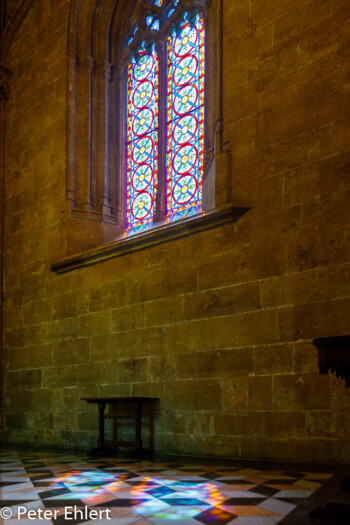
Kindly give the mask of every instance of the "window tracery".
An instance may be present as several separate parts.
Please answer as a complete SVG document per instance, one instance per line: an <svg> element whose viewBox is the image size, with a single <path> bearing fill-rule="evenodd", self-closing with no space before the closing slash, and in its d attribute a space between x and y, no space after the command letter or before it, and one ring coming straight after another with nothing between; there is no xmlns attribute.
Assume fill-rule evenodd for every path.
<svg viewBox="0 0 350 525"><path fill-rule="evenodd" d="M121 38L121 49L122 61L127 68L126 96L127 100L126 145L127 152L126 171L126 205L124 224L127 229L154 221L161 216L166 216L171 220L200 211L202 199L202 188L204 164L204 106L205 90L204 73L205 51L204 47L205 25L205 1L171 0L143 1L141 7ZM120 85L122 93L125 84Z"/></svg>

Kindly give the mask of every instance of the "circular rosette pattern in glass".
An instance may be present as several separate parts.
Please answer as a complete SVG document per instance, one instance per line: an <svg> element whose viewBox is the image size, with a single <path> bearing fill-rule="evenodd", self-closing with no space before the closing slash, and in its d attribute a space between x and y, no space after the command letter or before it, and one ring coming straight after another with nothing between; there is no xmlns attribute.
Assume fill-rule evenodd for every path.
<svg viewBox="0 0 350 525"><path fill-rule="evenodd" d="M134 220L140 221L147 220L151 215L153 208L153 198L151 194L146 191L137 194L133 199L131 205L131 213Z"/></svg>
<svg viewBox="0 0 350 525"><path fill-rule="evenodd" d="M139 60L133 67L133 80L137 82L141 82L148 79L151 75L153 71L154 65L154 59L153 55L143 55Z"/></svg>
<svg viewBox="0 0 350 525"><path fill-rule="evenodd" d="M198 71L198 61L196 57L192 54L188 54L177 61L173 74L173 81L176 86L183 86L191 82L195 81Z"/></svg>
<svg viewBox="0 0 350 525"><path fill-rule="evenodd" d="M187 84L179 89L175 94L174 107L174 111L176 115L180 116L184 115L192 110L197 107L198 103L198 91L197 87L193 84Z"/></svg>
<svg viewBox="0 0 350 525"><path fill-rule="evenodd" d="M133 145L132 150L132 162L137 165L148 163L153 163L153 156L154 144L153 139L150 135L139 138Z"/></svg>
<svg viewBox="0 0 350 525"><path fill-rule="evenodd" d="M190 54L199 43L199 32L197 27L186 26L182 31L173 41L173 51L175 56L180 58Z"/></svg>
<svg viewBox="0 0 350 525"><path fill-rule="evenodd" d="M149 132L152 128L154 124L154 113L152 109L148 108L145 108L138 111L133 119L132 126L132 130L135 136L139 137Z"/></svg>
<svg viewBox="0 0 350 525"><path fill-rule="evenodd" d="M174 144L177 146L183 145L189 142L193 139L195 139L198 128L198 119L196 113L191 113L178 119L174 127L172 136Z"/></svg>
<svg viewBox="0 0 350 525"><path fill-rule="evenodd" d="M198 152L197 147L193 144L189 144L180 147L174 156L173 161L173 170L177 176L183 175L188 173L195 168L197 162L198 156Z"/></svg>
<svg viewBox="0 0 350 525"><path fill-rule="evenodd" d="M140 109L144 108L149 105L153 98L153 94L154 88L153 82L148 80L144 80L138 84L133 95L132 101L135 109Z"/></svg>
<svg viewBox="0 0 350 525"><path fill-rule="evenodd" d="M198 182L195 174L187 174L178 178L173 188L172 195L175 205L179 206L188 204L193 198L196 194L198 186Z"/></svg>
<svg viewBox="0 0 350 525"><path fill-rule="evenodd" d="M152 167L148 164L140 164L133 173L131 183L133 191L137 192L141 192L145 190L149 187L153 180L153 172Z"/></svg>

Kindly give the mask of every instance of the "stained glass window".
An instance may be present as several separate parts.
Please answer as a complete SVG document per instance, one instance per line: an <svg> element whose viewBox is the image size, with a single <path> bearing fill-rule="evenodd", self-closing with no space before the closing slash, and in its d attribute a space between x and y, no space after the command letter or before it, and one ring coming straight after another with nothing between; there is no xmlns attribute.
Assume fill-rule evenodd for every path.
<svg viewBox="0 0 350 525"><path fill-rule="evenodd" d="M129 232L149 228L155 214L158 183L160 184L162 199L161 209L171 221L193 214L200 208L202 196L204 129L204 22L200 14L181 12L177 0L154 0L153 4L162 8L161 15L158 11L147 8L142 22L149 32L144 43L145 32L136 25L129 33L134 40L129 49L137 46L137 58L129 59L127 86L127 144L126 225ZM160 20L163 25L169 24L168 35L161 62L163 70L159 71L159 63L155 43L159 37ZM159 164L162 168L162 173L158 174L158 133L165 138L165 149ZM159 102L167 111L158 123ZM166 21L173 12L176 20L170 23Z"/></svg>
<svg viewBox="0 0 350 525"><path fill-rule="evenodd" d="M204 123L204 27L201 19L198 14L193 24L185 20L178 35L174 34L168 38L168 102L167 110L168 114L167 131L167 211L171 213L200 203L202 192Z"/></svg>
<svg viewBox="0 0 350 525"><path fill-rule="evenodd" d="M150 55L145 49L141 50L139 58L131 61L128 68L127 113L127 221L127 227L131 227L145 223L153 219L155 198L157 189L158 177L158 57L154 48Z"/></svg>

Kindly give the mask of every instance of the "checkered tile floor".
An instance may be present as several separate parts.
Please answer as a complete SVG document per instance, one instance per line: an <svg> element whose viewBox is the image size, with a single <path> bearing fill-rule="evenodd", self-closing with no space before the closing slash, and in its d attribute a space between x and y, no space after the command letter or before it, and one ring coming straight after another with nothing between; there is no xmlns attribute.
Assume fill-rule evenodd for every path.
<svg viewBox="0 0 350 525"><path fill-rule="evenodd" d="M0 485L3 522L13 525L58 524L67 522L71 524L90 523L125 525L167 524L171 521L184 525L197 524L272 525L278 523L333 475L329 473L316 473L290 470L259 470L237 467L202 464L164 463L113 458L104 459L63 454L2 450L0 454Z"/></svg>

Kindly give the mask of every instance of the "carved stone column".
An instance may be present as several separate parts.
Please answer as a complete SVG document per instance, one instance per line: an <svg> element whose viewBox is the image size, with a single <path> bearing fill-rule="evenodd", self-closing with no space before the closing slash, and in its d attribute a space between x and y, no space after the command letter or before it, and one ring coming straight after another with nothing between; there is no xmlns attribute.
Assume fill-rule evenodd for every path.
<svg viewBox="0 0 350 525"><path fill-rule="evenodd" d="M112 68L112 64L107 60L105 60L104 65L105 89L105 147L104 170L104 185L103 208L103 216L110 216L112 213L111 203L110 186L110 123L111 119L110 110L110 104L111 86L113 69Z"/></svg>
<svg viewBox="0 0 350 525"><path fill-rule="evenodd" d="M88 173L87 188L86 199L85 203L87 211L92 211L94 206L93 207L94 194L93 196L94 182L94 149L95 151L94 136L95 123L94 118L94 80L95 62L92 56L87 56L87 65L89 77L89 92L88 123Z"/></svg>
<svg viewBox="0 0 350 525"><path fill-rule="evenodd" d="M67 183L66 181L67 189L67 195L66 195L68 206L68 213L71 214L75 204L75 180L76 158L76 90L77 61L77 57L74 52L70 51L67 53L68 71L68 94L67 117Z"/></svg>
<svg viewBox="0 0 350 525"><path fill-rule="evenodd" d="M159 168L158 173L158 189L156 197L154 221L158 221L162 219L166 216L167 206L167 168L166 164L167 152L167 133L159 133L158 142L158 164ZM167 63L166 42L162 41L156 41L156 49L159 59L159 69L163 74L159 74L159 93L167 93L167 78L164 72L167 70ZM159 130L166 130L167 122L167 102L166 97L160 97L159 118Z"/></svg>
<svg viewBox="0 0 350 525"><path fill-rule="evenodd" d="M4 205L5 183L5 106L9 96L9 80L12 74L10 70L0 64L0 432L2 432L3 399L4 372L3 367L3 288L4 278L3 274L4 258Z"/></svg>

